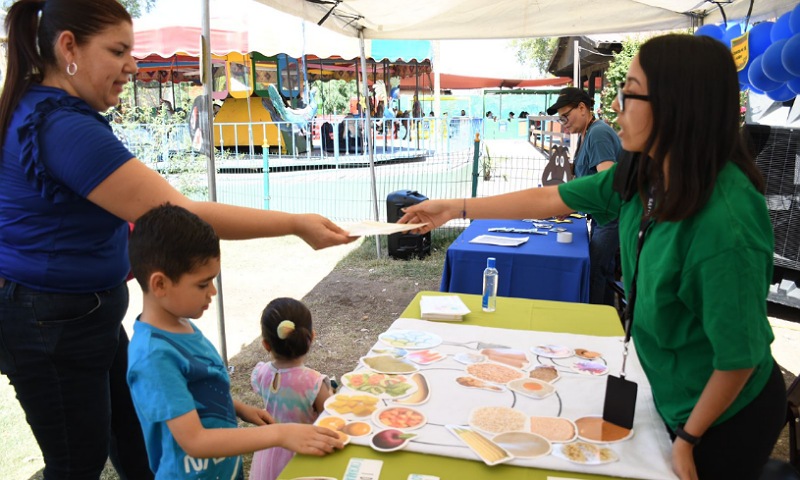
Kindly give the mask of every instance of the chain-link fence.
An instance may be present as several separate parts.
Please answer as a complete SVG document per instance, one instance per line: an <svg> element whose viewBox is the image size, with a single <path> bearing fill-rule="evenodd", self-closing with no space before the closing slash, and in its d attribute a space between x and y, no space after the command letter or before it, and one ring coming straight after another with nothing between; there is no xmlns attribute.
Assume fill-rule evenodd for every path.
<svg viewBox="0 0 800 480"><path fill-rule="evenodd" d="M217 201L225 203L297 213L316 212L338 222L355 222L375 217L370 160L365 143L366 121L360 118L322 117L304 129L290 123L214 124ZM533 147L530 136L532 123L522 120L513 126L523 134L514 139L477 140L476 135L486 131L483 119L465 117L382 120L372 122L371 135L378 220L387 221L386 196L398 190L416 191L429 198L456 198L493 195L555 182L567 174L568 160ZM177 188L192 198L201 199L207 196L207 160L192 149L193 138L185 124L113 124L114 130L138 158L162 174ZM455 221L448 226L462 228L465 222Z"/></svg>

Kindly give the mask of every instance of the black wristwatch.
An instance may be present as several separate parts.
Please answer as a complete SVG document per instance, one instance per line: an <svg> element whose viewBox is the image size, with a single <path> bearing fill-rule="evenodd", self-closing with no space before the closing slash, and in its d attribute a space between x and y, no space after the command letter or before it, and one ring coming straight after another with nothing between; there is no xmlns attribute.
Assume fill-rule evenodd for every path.
<svg viewBox="0 0 800 480"><path fill-rule="evenodd" d="M675 435L693 446L697 446L701 441L701 437L697 437L692 435L688 433L684 430L683 425L679 425L674 431Z"/></svg>

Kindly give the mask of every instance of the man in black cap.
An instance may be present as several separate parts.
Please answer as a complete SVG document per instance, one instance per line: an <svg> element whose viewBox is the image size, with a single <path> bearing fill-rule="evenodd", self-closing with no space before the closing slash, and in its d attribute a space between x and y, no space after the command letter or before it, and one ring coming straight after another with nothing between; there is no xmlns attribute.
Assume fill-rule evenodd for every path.
<svg viewBox="0 0 800 480"><path fill-rule="evenodd" d="M620 140L613 129L603 121L597 121L593 114L594 101L582 88L568 87L561 90L555 103L546 110L549 115L559 114L559 121L566 132L580 135L572 164L572 172L575 177L581 177L598 173L613 166L621 150ZM594 219L590 219L590 303L614 305L614 295L609 283L615 281L615 258L620 245L617 221L602 226L597 224Z"/></svg>

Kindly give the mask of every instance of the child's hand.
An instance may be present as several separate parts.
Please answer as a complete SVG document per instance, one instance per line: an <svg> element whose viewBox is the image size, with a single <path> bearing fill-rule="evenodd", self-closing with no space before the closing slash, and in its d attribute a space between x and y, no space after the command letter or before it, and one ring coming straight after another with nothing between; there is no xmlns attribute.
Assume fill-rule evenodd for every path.
<svg viewBox="0 0 800 480"><path fill-rule="evenodd" d="M343 449L343 444L336 432L326 428L311 425L299 424L279 424L272 428L281 428L282 430L280 437L282 447L300 454L322 456L332 452L336 449Z"/></svg>
<svg viewBox="0 0 800 480"><path fill-rule="evenodd" d="M234 406L237 416L244 421L258 426L271 424L275 423L274 418L266 410L248 405L238 401L239 400L234 400Z"/></svg>

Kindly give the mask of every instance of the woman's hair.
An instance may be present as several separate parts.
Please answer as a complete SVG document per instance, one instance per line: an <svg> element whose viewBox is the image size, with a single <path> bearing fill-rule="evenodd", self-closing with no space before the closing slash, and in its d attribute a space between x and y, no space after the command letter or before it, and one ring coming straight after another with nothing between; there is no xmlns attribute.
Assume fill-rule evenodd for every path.
<svg viewBox="0 0 800 480"><path fill-rule="evenodd" d="M688 218L702 209L712 194L717 176L729 160L744 172L759 191L764 191L764 180L745 144L740 129L739 82L731 51L720 42L709 37L680 34L672 34L653 38L642 45L638 55L640 64L647 78L648 93L653 114L652 130L643 153L652 153L639 169L638 182L639 195L644 203L648 184L654 187L656 209L652 213L659 221L676 221ZM669 160L668 192L665 193L664 164L668 156ZM642 155L643 162L648 156Z"/></svg>
<svg viewBox="0 0 800 480"><path fill-rule="evenodd" d="M278 298L273 300L267 305L262 314L261 323L262 337L271 348L273 356L283 359L291 360L301 357L309 352L313 336L311 311L301 302L291 298ZM294 328L284 331L285 338L281 339L278 332L280 324L287 319L294 324Z"/></svg>
<svg viewBox="0 0 800 480"><path fill-rule="evenodd" d="M47 69L57 68L55 45L58 36L65 31L72 31L78 45L83 45L94 36L111 27L124 22L132 23L131 16L117 0L18 0L8 11L5 23L8 36L8 64L5 83L0 100L0 147L4 144L11 117L20 99L32 84L41 82Z"/></svg>

